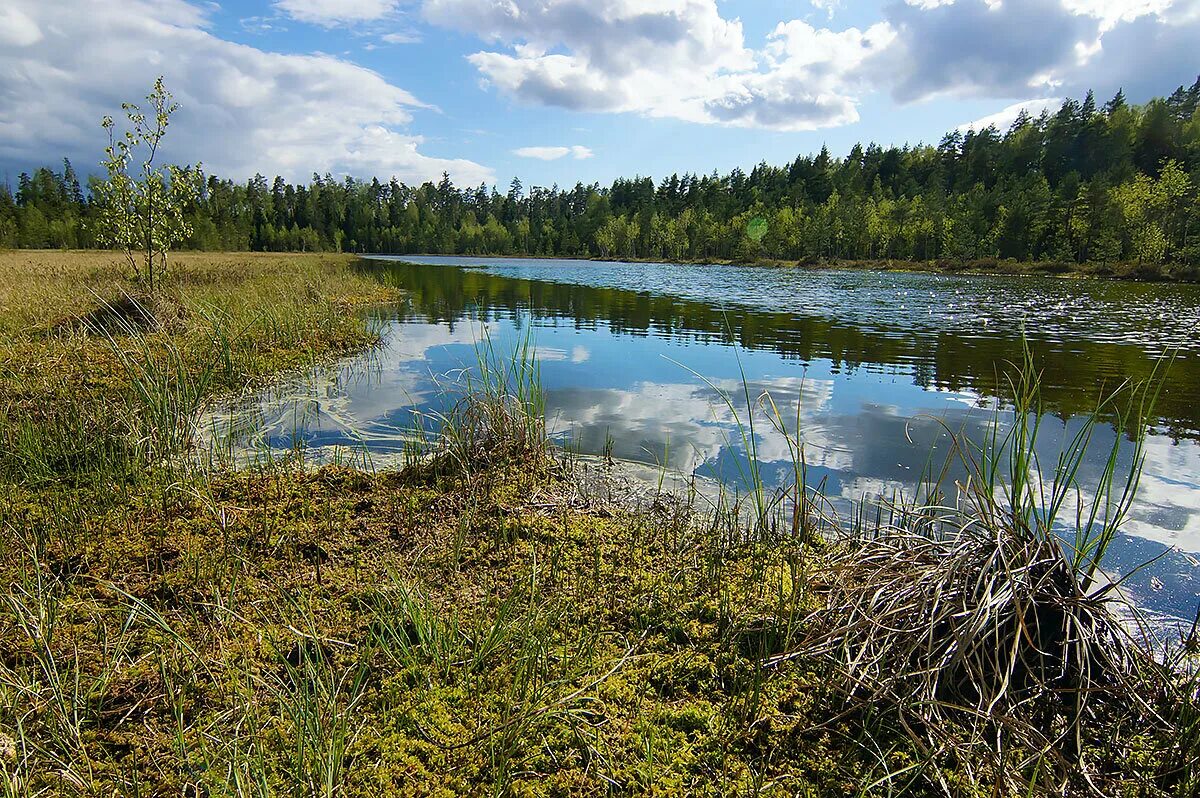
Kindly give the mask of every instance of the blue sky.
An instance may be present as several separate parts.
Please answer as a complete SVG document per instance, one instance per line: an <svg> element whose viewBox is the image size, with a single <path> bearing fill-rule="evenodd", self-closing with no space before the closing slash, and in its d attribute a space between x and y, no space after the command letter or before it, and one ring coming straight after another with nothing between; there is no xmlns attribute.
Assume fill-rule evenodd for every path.
<svg viewBox="0 0 1200 798"><path fill-rule="evenodd" d="M991 117L1003 126L1022 102L1035 110L1093 86L1102 102L1122 85L1135 101L1193 81L1200 66L1193 53L1200 36L1200 0L893 0L889 2L730 0L235 0L220 3L177 0L6 0L0 10L0 177L69 156L83 172L93 169L104 143L98 119L141 95L161 72L182 106L170 134L169 157L182 162L203 161L210 172L242 179L258 171L301 180L314 171L420 181L449 170L456 183L507 183L516 174L528 186L611 180L615 177L749 168L758 161L781 163L825 145L842 155L858 140L892 144L935 142L947 130Z"/></svg>

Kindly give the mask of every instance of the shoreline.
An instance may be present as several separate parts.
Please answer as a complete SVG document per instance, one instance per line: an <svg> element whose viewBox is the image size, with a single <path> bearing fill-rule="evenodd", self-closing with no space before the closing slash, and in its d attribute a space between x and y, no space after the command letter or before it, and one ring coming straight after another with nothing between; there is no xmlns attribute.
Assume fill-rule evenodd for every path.
<svg viewBox="0 0 1200 798"><path fill-rule="evenodd" d="M1175 793L1197 763L1182 717L1200 698L1128 639L1104 605L1083 596L1063 554L977 489L978 515L906 504L888 518L845 525L846 540L826 541L822 508L806 494L720 496L712 514L650 490L642 470L585 457L586 478L566 470L550 447L535 382L482 381L399 469L371 473L334 463L312 468L288 455L234 471L193 467L174 432L197 402L328 353L369 345L365 325L346 309L388 297L352 270L349 256L234 256L178 258L158 325L144 329L118 325L106 335L45 335L46 319L97 317L83 285L121 286L119 272L97 283L87 256L7 267L24 280L0 301L0 346L14 366L0 375L21 399L1 406L0 501L0 597L0 771L17 794L219 794L234 779L284 793L329 788L348 798L394 794L753 794L769 782L790 794L851 795L885 782L931 798L949 781L968 790L1002 794L1084 794L1090 783L1156 797ZM1072 759L1052 758L1062 740L1079 741ZM1020 661L996 659L996 650L1021 652ZM1054 579L1025 580L1034 569Z"/></svg>
<svg viewBox="0 0 1200 798"><path fill-rule="evenodd" d="M511 259L584 261L602 263L627 263L663 265L740 266L818 271L823 270L856 271L909 272L975 276L1042 277L1066 279L1086 278L1130 282L1200 284L1200 273L1193 275L1165 273L1160 266L1129 263L1095 263L1079 264L1060 262L1024 262L991 258L961 262L948 260L914 261L884 259L862 260L795 260L764 258L745 260L719 258L666 260L651 258L627 258L588 256L512 254L508 255L426 253L397 254L383 253L352 253L365 259L376 258L402 261L407 257L459 257L495 260Z"/></svg>
<svg viewBox="0 0 1200 798"><path fill-rule="evenodd" d="M714 266L745 266L816 271L823 270L854 271L909 272L975 276L1083 278L1140 283L1200 284L1200 270L1183 266L1178 274L1165 269L1163 264L1109 263L1090 262L1082 264L1052 261L1024 262L1011 259L983 258L964 261L945 259L914 261L895 259L846 260L757 258L751 259L717 258L683 258L675 260L642 257L628 258L574 255L510 254L342 252L231 251L179 250L172 257L245 257L256 259L299 257L349 257L363 259L376 258L401 261L412 256L459 257L495 260L509 259L586 261L601 263L621 263ZM93 249L65 250L12 249L0 252L12 256L58 253L70 255L116 256L114 251Z"/></svg>

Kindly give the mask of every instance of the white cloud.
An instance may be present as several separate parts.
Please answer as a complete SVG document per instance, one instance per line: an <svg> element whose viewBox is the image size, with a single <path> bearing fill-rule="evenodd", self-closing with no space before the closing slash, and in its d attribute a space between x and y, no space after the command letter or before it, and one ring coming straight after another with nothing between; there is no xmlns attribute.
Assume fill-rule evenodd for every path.
<svg viewBox="0 0 1200 798"><path fill-rule="evenodd" d="M865 63L888 47L895 36L889 25L878 23L864 31L854 28L838 31L815 28L799 19L778 25L769 35L762 57L767 66L767 71L732 75L718 79L715 84L724 92L705 101L705 110L717 120L740 126L750 126L792 130L807 130L852 123L858 120L856 101L858 77Z"/></svg>
<svg viewBox="0 0 1200 798"><path fill-rule="evenodd" d="M28 16L15 7L0 8L0 43L17 47L27 47L41 40L43 35L38 25Z"/></svg>
<svg viewBox="0 0 1200 798"><path fill-rule="evenodd" d="M411 44L420 42L422 40L420 35L412 31L400 31L385 34L380 37L383 42L390 44Z"/></svg>
<svg viewBox="0 0 1200 798"><path fill-rule="evenodd" d="M1200 3L1195 0L908 0L885 5L880 19L864 28L821 29L801 20L781 21L757 50L747 45L740 19L724 19L715 0L557 0L424 0L423 13L429 22L474 34L491 46L467 56L486 84L522 103L596 112L633 113L701 123L786 130L808 130L856 122L861 97L869 91L885 91L902 104L942 96L1019 100L1033 96L1078 94L1094 85L1100 95L1123 85L1160 92L1194 76L1194 43L1200 35ZM810 0L816 9L830 11L834 0ZM1154 48L1130 46L1137 37L1156 43Z"/></svg>
<svg viewBox="0 0 1200 798"><path fill-rule="evenodd" d="M1061 104L1063 100L1056 98L1039 98L1016 103L1008 106L997 112L958 126L958 131L965 132L969 130L981 131L990 126L995 128L1002 133L1006 131L1024 110L1030 117L1037 117L1045 110L1056 110Z"/></svg>
<svg viewBox="0 0 1200 798"><path fill-rule="evenodd" d="M513 153L521 157L549 161L558 160L571 154L577 161L593 157L593 153L590 148L580 145L573 146L531 146L514 149Z"/></svg>
<svg viewBox="0 0 1200 798"><path fill-rule="evenodd" d="M571 148L563 146L532 146L514 149L513 153L521 157L548 161L557 160L569 154Z"/></svg>
<svg viewBox="0 0 1200 798"><path fill-rule="evenodd" d="M426 107L411 94L369 70L327 55L280 55L223 40L208 32L204 11L182 0L128 0L116 6L95 0L60 0L52 5L38 0L7 0L6 17L26 19L22 45L10 41L0 48L0 160L22 163L53 162L66 154L84 169L96 162L104 142L98 121L105 115L120 116L120 102L143 97L156 75L163 74L181 107L167 138L165 157L180 162L204 161L207 171L238 179L260 172L301 180L315 171L343 174L392 176L415 183L449 172L462 185L494 180L492 171L471 161L435 158L418 151L424 139L408 131L412 109Z"/></svg>
<svg viewBox="0 0 1200 798"><path fill-rule="evenodd" d="M468 57L487 83L523 103L558 106L576 110L637 113L696 122L795 130L842 124L856 119L855 98L860 85L856 72L863 62L890 40L887 26L879 25L866 30L819 31L798 20L777 26L760 53L746 47L741 21L723 19L714 0L564 0L553 4L530 0L494 3L489 0L426 0L423 11L430 22L477 34L482 40L503 44L509 51L483 50Z"/></svg>
<svg viewBox="0 0 1200 798"><path fill-rule="evenodd" d="M396 0L277 0L274 6L295 20L327 27L379 20L391 14L396 8Z"/></svg>
<svg viewBox="0 0 1200 798"><path fill-rule="evenodd" d="M811 5L816 9L825 12L830 19L841 5L841 0L810 0Z"/></svg>
<svg viewBox="0 0 1200 798"><path fill-rule="evenodd" d="M1156 15L1164 13L1172 6L1173 0L1063 0L1064 7L1077 14L1085 14L1100 19L1102 31L1110 29L1120 22L1128 22L1145 15Z"/></svg>

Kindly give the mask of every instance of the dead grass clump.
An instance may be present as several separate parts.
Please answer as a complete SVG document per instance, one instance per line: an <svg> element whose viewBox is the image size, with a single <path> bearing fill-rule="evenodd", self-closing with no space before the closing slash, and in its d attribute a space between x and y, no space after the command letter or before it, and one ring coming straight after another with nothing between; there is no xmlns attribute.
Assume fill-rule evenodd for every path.
<svg viewBox="0 0 1200 798"><path fill-rule="evenodd" d="M803 654L825 656L842 675L840 689L852 710L908 737L925 760L912 766L948 795L956 791L944 774L952 771L1006 794L1093 792L1131 756L1157 757L1165 750L1156 740L1172 740L1173 725L1162 712L1176 702L1172 668L1158 663L1144 640L1135 640L1129 620L1138 614L1100 570L1107 548L1120 530L1135 497L1144 456L1142 422L1157 397L1154 379L1141 386L1126 385L1101 401L1085 424L1062 441L1058 456L1048 459L1038 433L1045 412L1040 402L1039 379L1028 353L1010 387L1014 402L1010 420L995 419L986 440L971 442L947 429L953 444L945 469L927 475L927 501L893 503L886 515L828 556L829 589ZM1079 474L1102 418L1116 419L1105 465L1095 483L1085 485ZM949 502L942 484L953 467L966 473Z"/></svg>
<svg viewBox="0 0 1200 798"><path fill-rule="evenodd" d="M97 307L80 315L63 320L53 327L55 332L70 332L81 331L104 337L163 331L181 332L186 330L188 310L171 297L161 293L131 292L122 290L114 298L100 300Z"/></svg>
<svg viewBox="0 0 1200 798"><path fill-rule="evenodd" d="M941 539L920 535L888 534L841 549L829 562L830 586L820 651L840 665L846 695L854 705L890 714L897 726L911 736L931 762L944 761L967 749L974 755L959 764L980 783L997 782L1024 793L1039 781L1062 788L1084 784L1105 768L1103 760L1121 743L1117 730L1166 729L1156 710L1167 690L1165 669L1135 642L1115 610L1117 595L1107 588L1085 594L1060 546L1054 541L990 535L978 527L971 526Z"/></svg>

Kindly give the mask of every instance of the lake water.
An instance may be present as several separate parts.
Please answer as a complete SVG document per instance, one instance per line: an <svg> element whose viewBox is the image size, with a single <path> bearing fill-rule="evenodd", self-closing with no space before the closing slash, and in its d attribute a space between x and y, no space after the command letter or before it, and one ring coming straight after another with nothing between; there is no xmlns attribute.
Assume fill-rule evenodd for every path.
<svg viewBox="0 0 1200 798"><path fill-rule="evenodd" d="M371 313L383 332L383 346L221 411L219 426L244 451L282 450L300 442L312 453L347 451L380 462L401 452L416 415L443 408L461 370L476 364L476 345L485 336L500 353L531 339L539 359L550 427L560 439L584 451L655 464L737 485L747 471L748 453L735 418L748 419L747 402L768 391L791 429L798 423L808 462L807 480L842 504L914 489L922 471L946 449L946 428L979 438L1010 395L1007 378L1027 342L1043 375L1043 454L1051 463L1064 437L1073 434L1104 391L1151 375L1166 347L1178 351L1147 425L1146 461L1137 504L1105 564L1143 607L1165 619L1194 617L1200 593L1200 287L1110 281L552 260L404 256L408 264L372 257L361 266L407 292L407 302ZM787 446L759 413L754 446L767 483L785 480L792 468ZM1097 430L1080 478L1085 485L1096 480L1117 434L1105 424Z"/></svg>

